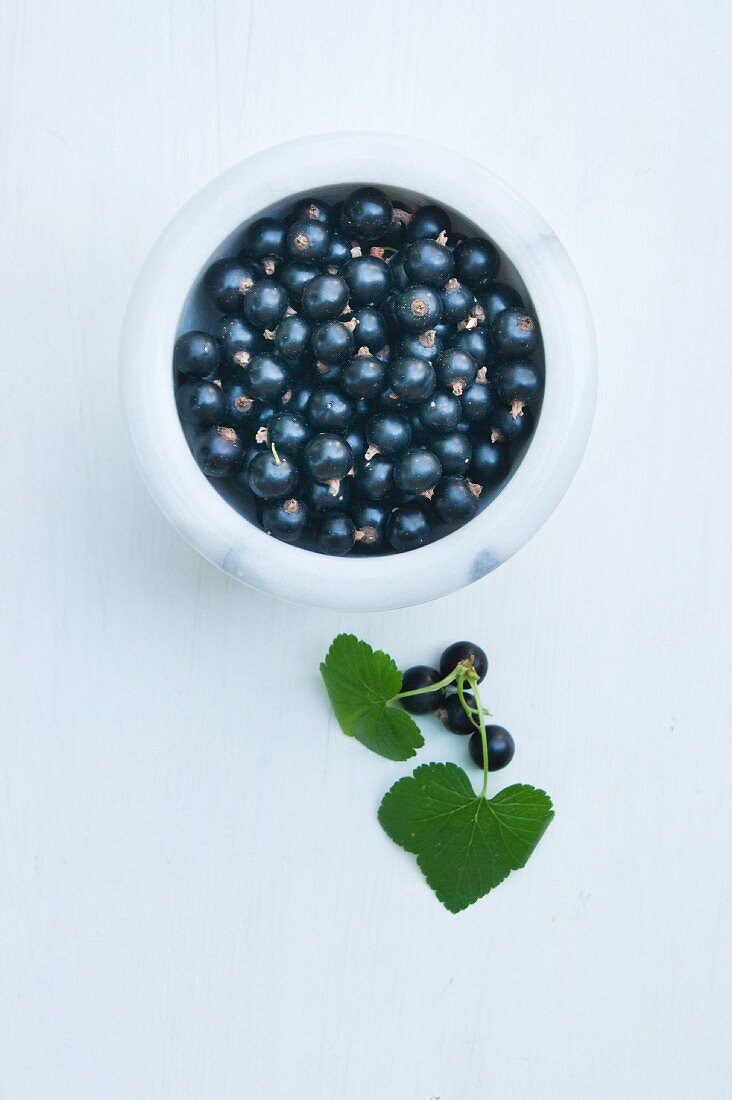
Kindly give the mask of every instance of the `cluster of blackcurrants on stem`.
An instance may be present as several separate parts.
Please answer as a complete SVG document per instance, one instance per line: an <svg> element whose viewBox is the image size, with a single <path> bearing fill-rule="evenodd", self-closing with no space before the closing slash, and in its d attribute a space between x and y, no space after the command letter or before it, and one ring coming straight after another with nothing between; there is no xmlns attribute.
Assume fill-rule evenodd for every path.
<svg viewBox="0 0 732 1100"><path fill-rule="evenodd" d="M286 218L259 217L245 231L243 251L215 262L204 275L203 290L220 317L212 332L188 331L178 338L174 352L177 406L192 449L203 472L243 503L255 501L257 518L267 534L331 554L412 550L455 529L475 516L481 494L494 492L508 476L520 447L530 438L543 388L542 371L531 358L541 342L538 327L515 288L498 281L500 254L490 240L453 233L447 211L430 204L413 210L371 186L355 190L335 205L315 197L298 201Z"/></svg>
<svg viewBox="0 0 732 1100"><path fill-rule="evenodd" d="M488 659L483 649L472 642L460 641L447 647L440 658L439 669L423 665L413 666L403 673L401 694L397 697L403 708L415 715L436 714L448 730L459 735L470 736L469 751L472 759L485 773L500 770L513 759L515 748L514 739L504 727L486 723L486 717L489 713L482 705L476 686L484 680L488 667Z"/></svg>

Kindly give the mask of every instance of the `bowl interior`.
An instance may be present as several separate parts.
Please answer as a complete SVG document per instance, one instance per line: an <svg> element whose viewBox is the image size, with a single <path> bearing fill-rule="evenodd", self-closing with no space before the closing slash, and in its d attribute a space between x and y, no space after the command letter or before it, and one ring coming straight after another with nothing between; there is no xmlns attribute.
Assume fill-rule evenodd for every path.
<svg viewBox="0 0 732 1100"><path fill-rule="evenodd" d="M478 225L448 204L422 192L401 188L397 190L378 180L367 179L320 187L312 190L294 192L253 213L231 232L210 255L198 273L182 307L176 331L176 337L190 330L212 331L220 316L203 291L203 277L211 264L218 259L236 254L243 249L246 230L252 222L263 216L282 217L289 213L294 203L307 196L314 195L332 203L340 201L355 188L367 185L378 186L393 200L400 200L411 208L431 204L440 205L450 216L453 230L465 236L488 237L497 247L501 260L500 268L496 279L511 286L520 293L527 307L538 320L541 331L542 318L538 315L528 290L515 263L494 239L490 225ZM235 491L225 479L210 481L211 489L217 492L238 512L257 526L254 501ZM522 447L515 448L510 472L498 487L482 492L479 504L478 515L507 487L522 461L534 438L534 434ZM543 343L533 357L546 374ZM194 429L181 423L181 430L191 446L195 435ZM312 548L305 545L287 547L294 552L312 552ZM170 352L170 385L174 382L171 345ZM541 403L534 409L537 426L541 415Z"/></svg>

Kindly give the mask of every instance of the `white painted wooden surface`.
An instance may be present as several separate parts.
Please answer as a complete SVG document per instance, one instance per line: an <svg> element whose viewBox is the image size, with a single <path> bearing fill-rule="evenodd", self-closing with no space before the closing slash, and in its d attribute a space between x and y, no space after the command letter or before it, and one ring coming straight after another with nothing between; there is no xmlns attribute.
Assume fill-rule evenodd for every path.
<svg viewBox="0 0 732 1100"><path fill-rule="evenodd" d="M10 1100L538 1100L717 1100L730 1096L732 765L730 645L730 402L730 12L723 0L498 3L142 0L6 0L0 11L0 222L3 424L1 861L0 1094ZM564 504L529 548L478 586L428 607L374 616L297 610L246 591L198 560L155 511L131 462L117 407L115 358L122 311L135 273L164 222L207 179L249 152L294 135L352 125L423 134L472 153L534 201L563 239L584 279L597 322L601 368L600 408L586 461ZM443 643L465 635L484 641L492 657L489 704L517 736L518 753L504 779L541 782L554 796L558 815L529 868L457 919L441 910L414 866L378 829L374 808L398 770L343 738L327 715L316 667L332 636L344 627L386 647L405 663L433 658ZM463 745L434 729L430 755L461 760Z"/></svg>

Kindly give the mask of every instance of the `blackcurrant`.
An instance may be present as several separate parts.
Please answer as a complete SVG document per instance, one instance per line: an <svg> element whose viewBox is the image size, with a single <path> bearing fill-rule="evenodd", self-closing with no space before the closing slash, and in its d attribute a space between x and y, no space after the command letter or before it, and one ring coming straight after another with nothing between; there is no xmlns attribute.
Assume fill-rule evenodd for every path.
<svg viewBox="0 0 732 1100"><path fill-rule="evenodd" d="M366 306L355 310L352 316L356 323L353 333L354 341L356 348L365 347L373 354L380 352L387 346L389 338L389 330L383 314L375 308Z"/></svg>
<svg viewBox="0 0 732 1100"><path fill-rule="evenodd" d="M482 323L490 326L500 312L509 307L518 307L523 308L523 303L520 293L510 286L499 282L491 282L485 289L479 290L476 295L476 301L483 314Z"/></svg>
<svg viewBox="0 0 732 1100"><path fill-rule="evenodd" d="M304 449L303 459L305 468L314 480L325 484L345 477L353 467L353 454L349 445L342 436L332 433L320 433L309 440Z"/></svg>
<svg viewBox="0 0 732 1100"><path fill-rule="evenodd" d="M479 483L486 489L494 488L504 481L510 469L511 461L510 448L504 443L499 442L493 443L488 440L481 440L473 443L470 464L470 472L471 478Z"/></svg>
<svg viewBox="0 0 732 1100"><path fill-rule="evenodd" d="M457 426L461 419L462 411L460 400L453 395L438 391L418 406L417 410L420 421L427 432L452 432Z"/></svg>
<svg viewBox="0 0 732 1100"><path fill-rule="evenodd" d="M437 711L437 715L449 731L459 735L466 736L472 734L477 729L463 707L458 693L447 695ZM464 691L462 696L469 707L476 707L475 697L472 692Z"/></svg>
<svg viewBox="0 0 732 1100"><path fill-rule="evenodd" d="M429 511L426 505L419 502L411 502L395 509L391 512L387 525L387 538L393 549L400 552L404 552L418 548L428 542L432 534L432 524Z"/></svg>
<svg viewBox="0 0 732 1100"><path fill-rule="evenodd" d="M249 368L249 385L250 393L255 397L263 401L278 401L288 388L288 375L286 366L283 360L274 353L262 352L252 358Z"/></svg>
<svg viewBox="0 0 732 1100"><path fill-rule="evenodd" d="M294 259L317 263L321 263L327 255L329 243L329 232L326 226L316 221L308 219L301 219L292 223L286 233L286 244L288 255Z"/></svg>
<svg viewBox="0 0 732 1100"><path fill-rule="evenodd" d="M287 456L276 457L270 449L257 454L250 462L245 476L250 489L257 497L265 499L281 499L290 495L297 481L297 468Z"/></svg>
<svg viewBox="0 0 732 1100"><path fill-rule="evenodd" d="M339 484L325 484L311 480L306 480L302 486L301 497L315 515L320 515L332 511L347 511L350 506L352 495L352 478L343 478Z"/></svg>
<svg viewBox="0 0 732 1100"><path fill-rule="evenodd" d="M399 198L392 198L392 217L388 228L384 236L380 239L380 243L391 248L400 249L407 239L407 229L411 216L409 204Z"/></svg>
<svg viewBox="0 0 732 1100"><path fill-rule="evenodd" d="M244 298L244 314L250 323L261 330L274 330L285 315L288 303L287 292L281 284L271 279L264 279L255 284Z"/></svg>
<svg viewBox="0 0 732 1100"><path fill-rule="evenodd" d="M436 377L435 370L430 362L416 356L401 355L393 361L389 371L389 382L392 390L406 401L412 403L424 400L431 396L436 386Z"/></svg>
<svg viewBox="0 0 732 1100"><path fill-rule="evenodd" d="M470 329L466 328L459 331L450 341L450 347L461 350L471 355L478 368L488 364L494 357L494 346L490 331L485 327L479 325Z"/></svg>
<svg viewBox="0 0 732 1100"><path fill-rule="evenodd" d="M305 446L311 438L312 432L305 418L300 414L289 410L274 414L267 426L268 430L267 441L274 446L278 454L298 459Z"/></svg>
<svg viewBox="0 0 732 1100"><path fill-rule="evenodd" d="M286 228L284 223L271 217L263 217L252 223L248 228L245 235L245 248L247 253L256 259L262 259L270 257L281 259L285 254L285 244Z"/></svg>
<svg viewBox="0 0 732 1100"><path fill-rule="evenodd" d="M441 300L443 321L452 324L462 321L467 319L475 304L475 298L472 292L455 278L450 278L438 292Z"/></svg>
<svg viewBox="0 0 732 1100"><path fill-rule="evenodd" d="M341 366L337 363L331 364L317 361L315 367L316 377L321 385L336 386L340 385Z"/></svg>
<svg viewBox="0 0 732 1100"><path fill-rule="evenodd" d="M448 676L461 661L472 660L472 666L478 678L478 682L482 682L488 670L488 659L483 649L474 643L464 640L453 643L444 650L441 656L439 664L440 673L442 678Z"/></svg>
<svg viewBox="0 0 732 1100"><path fill-rule="evenodd" d="M410 220L407 229L407 239L414 240L428 238L436 238L443 233L449 234L451 227L449 216L443 209L438 206L429 204L422 206L415 211Z"/></svg>
<svg viewBox="0 0 732 1100"><path fill-rule="evenodd" d="M354 341L352 333L346 325L338 321L328 321L318 325L313 332L312 343L313 352L318 360L328 364L340 364L352 356L354 348Z"/></svg>
<svg viewBox="0 0 732 1100"><path fill-rule="evenodd" d="M436 329L430 329L424 332L409 334L403 338L398 348L398 355L403 356L415 356L431 363L435 363L444 346L443 338L438 335Z"/></svg>
<svg viewBox="0 0 732 1100"><path fill-rule="evenodd" d="M251 393L248 380L242 382L238 381L228 382L223 385L224 412L222 422L234 428L255 431L260 425L259 413L269 404L256 400Z"/></svg>
<svg viewBox="0 0 732 1100"><path fill-rule="evenodd" d="M314 321L322 321L335 319L342 313L348 301L349 295L349 288L344 279L336 275L324 274L314 278L305 286L302 296L302 309L309 318Z"/></svg>
<svg viewBox="0 0 732 1100"><path fill-rule="evenodd" d="M210 425L221 423L225 409L225 402L222 388L213 382L198 379L186 382L178 387L176 393L176 402L180 418L190 424L201 425Z"/></svg>
<svg viewBox="0 0 732 1100"><path fill-rule="evenodd" d="M311 280L320 274L318 266L310 262L292 260L278 269L278 280L287 292L289 300L293 306L300 306L304 289Z"/></svg>
<svg viewBox="0 0 732 1100"><path fill-rule="evenodd" d="M342 556L346 554L353 548L356 532L354 524L350 516L342 512L332 512L325 515L318 521L316 536L318 548L321 552L336 556Z"/></svg>
<svg viewBox="0 0 732 1100"><path fill-rule="evenodd" d="M430 441L430 447L439 460L445 475L466 475L470 467L472 449L470 440L465 433L457 431L432 435Z"/></svg>
<svg viewBox="0 0 732 1100"><path fill-rule="evenodd" d="M220 356L219 345L213 337L207 333L200 331L190 331L180 336L177 340L174 347L173 362L175 369L193 378L204 378L214 376L219 366Z"/></svg>
<svg viewBox="0 0 732 1100"><path fill-rule="evenodd" d="M351 258L351 247L347 239L337 232L332 232L330 238L327 252L324 261L324 266L329 269L341 270Z"/></svg>
<svg viewBox="0 0 732 1100"><path fill-rule="evenodd" d="M498 314L492 323L491 332L496 349L501 356L517 358L531 355L539 347L539 330L536 321L522 307L509 307Z"/></svg>
<svg viewBox="0 0 732 1100"><path fill-rule="evenodd" d="M411 430L409 422L403 415L384 413L372 417L368 422L366 428L366 435L368 443L380 453L390 457L401 454L408 449L411 439Z"/></svg>
<svg viewBox="0 0 732 1100"><path fill-rule="evenodd" d="M308 405L314 391L314 387L308 382L299 382L289 390L289 399L286 392L282 399L283 408L289 411L305 415L307 414Z"/></svg>
<svg viewBox="0 0 732 1100"><path fill-rule="evenodd" d="M462 414L466 421L473 423L485 420L493 410L495 403L491 389L486 382L475 382L463 391L460 399L462 410Z"/></svg>
<svg viewBox="0 0 732 1100"><path fill-rule="evenodd" d="M501 770L512 761L515 751L515 743L510 733L502 727L497 725L486 726L486 735L488 759L488 765L490 772ZM475 764L482 769L484 765L482 738L479 731L475 731L471 737L469 744L470 755Z"/></svg>
<svg viewBox="0 0 732 1100"><path fill-rule="evenodd" d="M356 529L355 542L355 549L362 551L372 551L382 546L385 540L386 526L391 509L388 504L361 500L355 500L351 506L350 513Z"/></svg>
<svg viewBox="0 0 732 1100"><path fill-rule="evenodd" d="M380 361L370 354L358 354L350 359L346 365L342 368L340 378L343 389L351 396L355 398L368 398L375 397L382 388L384 376L384 366Z"/></svg>
<svg viewBox="0 0 732 1100"><path fill-rule="evenodd" d="M517 400L527 403L535 402L541 395L542 389L542 374L535 364L527 360L514 360L499 364L495 372L495 385L498 396L504 401L510 403Z"/></svg>
<svg viewBox="0 0 732 1100"><path fill-rule="evenodd" d="M402 493L411 494L419 494L434 488L442 476L442 469L440 461L433 452L423 447L409 449L396 463L394 470L394 479L397 487Z"/></svg>
<svg viewBox="0 0 732 1100"><path fill-rule="evenodd" d="M354 416L354 409L352 401L341 393L339 389L328 387L322 387L314 391L308 403L307 410L307 418L311 426L318 431L337 432L346 432L350 426Z"/></svg>
<svg viewBox="0 0 732 1100"><path fill-rule="evenodd" d="M388 232L392 216L392 203L384 192L375 187L367 186L358 189L349 194L343 203L341 221L344 231L347 235L366 242L374 241Z"/></svg>
<svg viewBox="0 0 732 1100"><path fill-rule="evenodd" d="M380 453L369 459L361 461L357 464L354 482L354 486L357 492L370 501L384 500L394 491L393 468L393 462Z"/></svg>
<svg viewBox="0 0 732 1100"><path fill-rule="evenodd" d="M197 462L204 473L209 477L217 478L224 477L234 472L242 459L243 451L240 439L235 430L229 427L216 426L209 429L200 436L196 443L195 451Z"/></svg>
<svg viewBox="0 0 732 1100"><path fill-rule="evenodd" d="M441 353L436 362L436 374L441 385L450 390L454 395L459 396L475 381L477 370L476 362L470 354L458 348L448 348Z"/></svg>
<svg viewBox="0 0 732 1100"><path fill-rule="evenodd" d="M311 354L311 342L312 332L310 324L302 317L298 315L286 316L277 326L274 339L274 346L276 351L288 364L297 365L302 364Z"/></svg>
<svg viewBox="0 0 732 1100"><path fill-rule="evenodd" d="M497 442L512 443L518 446L525 442L532 434L534 427L534 419L531 409L519 401L515 401L508 407L501 405L494 409L489 418L491 430L491 442Z"/></svg>
<svg viewBox="0 0 732 1100"><path fill-rule="evenodd" d="M304 536L309 520L309 512L307 506L302 501L295 498L290 498L283 501L268 502L264 504L261 514L261 524L266 533L288 543L297 542Z"/></svg>
<svg viewBox="0 0 732 1100"><path fill-rule="evenodd" d="M315 221L325 226L331 225L331 208L329 204L320 198L312 197L307 197L298 201L295 205L292 211L293 221L308 220Z"/></svg>
<svg viewBox="0 0 732 1100"><path fill-rule="evenodd" d="M389 268L383 260L374 256L364 255L350 260L343 269L343 276L350 291L350 301L352 306L377 306L384 302L392 289L392 276Z"/></svg>
<svg viewBox="0 0 732 1100"><path fill-rule="evenodd" d="M421 694L410 696L399 700L402 707L409 712L416 715L423 715L434 712L441 706L445 699L444 690L439 688L432 691L426 691ZM408 669L403 673L401 691L404 692L428 688L437 683L443 678L437 670L428 666L418 665Z"/></svg>
<svg viewBox="0 0 732 1100"><path fill-rule="evenodd" d="M225 258L215 262L207 271L204 277L204 291L217 310L223 313L235 315L241 313L245 296L256 282L264 278L264 269L259 262L236 258Z"/></svg>
<svg viewBox="0 0 732 1100"><path fill-rule="evenodd" d="M403 262L404 269L410 281L415 284L437 288L442 287L453 274L455 264L452 253L444 246L431 239L427 238L418 240L407 247L404 253Z"/></svg>
<svg viewBox="0 0 732 1100"><path fill-rule="evenodd" d="M403 256L403 251L392 256L389 262L389 268L391 273L393 286L395 290L400 292L406 289L409 284L409 278L404 267Z"/></svg>
<svg viewBox="0 0 732 1100"><path fill-rule="evenodd" d="M265 342L261 332L247 320L243 318L226 316L219 322L217 333L221 342L221 347L224 363L228 369L240 375L242 370L248 366L253 355L264 349Z"/></svg>
<svg viewBox="0 0 732 1100"><path fill-rule="evenodd" d="M455 475L450 475L442 479L436 487L432 498L432 502L436 512L443 521L451 526L462 525L472 518L477 511L480 486L476 486L465 478Z"/></svg>
<svg viewBox="0 0 732 1100"><path fill-rule="evenodd" d="M433 328L440 320L442 315L442 306L439 296L432 288L424 286L409 287L398 296L395 306L395 312L398 322L410 333L421 333Z"/></svg>
<svg viewBox="0 0 732 1100"><path fill-rule="evenodd" d="M497 250L491 242L483 238L468 238L460 243L454 250L455 266L455 274L460 281L471 289L476 290L485 287L496 277L500 263L500 258Z"/></svg>

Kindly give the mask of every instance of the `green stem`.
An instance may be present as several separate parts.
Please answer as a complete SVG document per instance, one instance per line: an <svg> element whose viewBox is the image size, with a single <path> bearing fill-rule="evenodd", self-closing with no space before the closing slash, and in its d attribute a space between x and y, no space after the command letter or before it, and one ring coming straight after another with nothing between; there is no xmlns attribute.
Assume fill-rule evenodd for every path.
<svg viewBox="0 0 732 1100"><path fill-rule="evenodd" d="M457 678L461 666L457 666L450 674L440 681L422 688L402 692L393 697L392 702L405 698L439 690L447 686Z"/></svg>
<svg viewBox="0 0 732 1100"><path fill-rule="evenodd" d="M483 756L483 783L481 793L481 797L485 798L487 794L489 767L486 726L481 702L478 689L478 678L475 672L471 669L468 673L467 677L476 700L479 710L479 729L481 737Z"/></svg>
<svg viewBox="0 0 732 1100"><path fill-rule="evenodd" d="M282 460L279 455L276 447L274 443L270 443L272 453L275 459L276 465L280 465Z"/></svg>
<svg viewBox="0 0 732 1100"><path fill-rule="evenodd" d="M473 715L479 713L478 709L470 706L465 698L464 687L465 675L458 677L457 684L457 691L460 702L469 720L476 730L480 732L480 725Z"/></svg>

